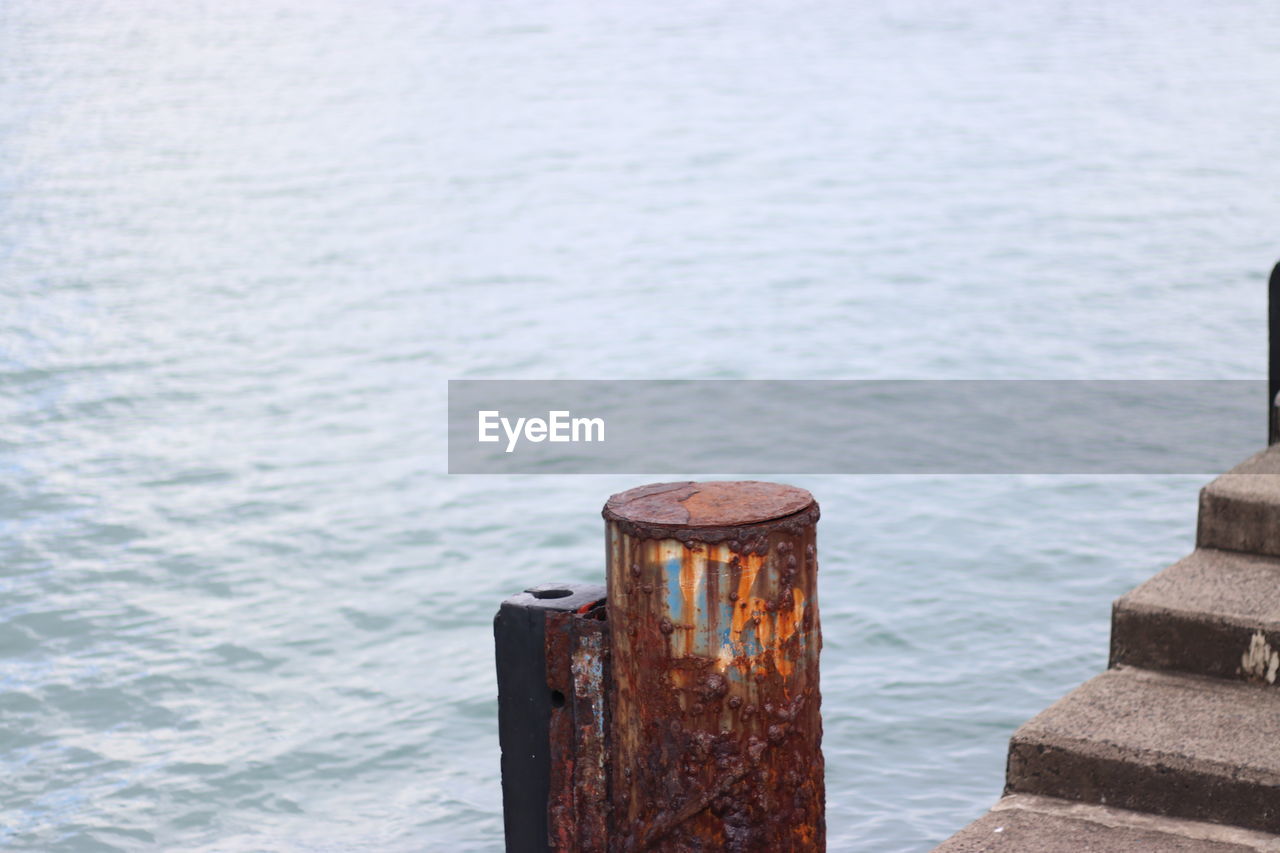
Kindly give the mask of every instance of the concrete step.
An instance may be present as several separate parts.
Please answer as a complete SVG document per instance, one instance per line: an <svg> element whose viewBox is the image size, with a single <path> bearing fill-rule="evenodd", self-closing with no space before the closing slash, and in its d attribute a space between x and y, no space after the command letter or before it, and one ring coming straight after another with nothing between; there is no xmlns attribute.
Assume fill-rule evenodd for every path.
<svg viewBox="0 0 1280 853"><path fill-rule="evenodd" d="M1180 671L1222 678L1247 680L1262 684L1276 684L1280 664L1280 559L1202 547L1117 600L1113 607L1111 642L1111 664Z"/></svg>
<svg viewBox="0 0 1280 853"><path fill-rule="evenodd" d="M1280 837L1234 827L1133 812L1104 806L1071 802L1052 798L1015 794L1001 799L987 815L974 822L936 848L934 853L976 853L980 851L1019 853L1026 850L1041 853L1125 853L1163 851L1170 853L1280 853Z"/></svg>
<svg viewBox="0 0 1280 853"><path fill-rule="evenodd" d="M1010 742L1005 792L1034 794L1194 820L1220 823L1280 834L1280 694L1270 688L1198 676L1124 667L1107 671L1084 684L1019 728Z"/></svg>
<svg viewBox="0 0 1280 853"><path fill-rule="evenodd" d="M1197 547L1216 548L1280 557L1280 444L1257 454L1213 481L1201 490L1197 536Z"/></svg>

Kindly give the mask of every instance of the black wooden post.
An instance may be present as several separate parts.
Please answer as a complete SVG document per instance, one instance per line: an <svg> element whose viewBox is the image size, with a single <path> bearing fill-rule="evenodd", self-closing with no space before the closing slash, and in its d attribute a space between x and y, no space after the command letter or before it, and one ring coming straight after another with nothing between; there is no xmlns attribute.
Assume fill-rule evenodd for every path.
<svg viewBox="0 0 1280 853"><path fill-rule="evenodd" d="M1269 369L1268 426L1268 445L1280 443L1280 415L1277 408L1277 395L1280 395L1280 262L1272 270L1269 282Z"/></svg>
<svg viewBox="0 0 1280 853"><path fill-rule="evenodd" d="M591 584L544 584L503 601L494 621L498 690L499 732L506 846L507 853L544 853L550 850L548 810L552 773L551 727L554 713L572 704L572 685L560 691L551 687L547 678L567 662L548 661L548 615L556 622L559 616L583 613L605 598L605 587Z"/></svg>

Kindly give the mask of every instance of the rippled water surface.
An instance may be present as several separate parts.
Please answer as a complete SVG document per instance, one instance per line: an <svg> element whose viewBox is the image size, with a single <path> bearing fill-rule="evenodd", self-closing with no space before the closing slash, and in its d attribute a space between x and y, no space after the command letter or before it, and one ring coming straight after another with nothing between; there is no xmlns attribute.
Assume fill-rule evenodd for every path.
<svg viewBox="0 0 1280 853"><path fill-rule="evenodd" d="M1277 253L1280 171L1280 11L1272 3L932 2L312 2L10 2L0 11L0 847L18 850L499 851L501 818L490 619L500 599L534 582L599 579L603 569L602 501L634 477L451 477L444 474L446 378L1249 378L1265 369L1264 278ZM830 849L924 851L988 807L1001 790L1006 739L1017 724L1105 664L1110 600L1191 547L1198 477L790 477L819 497Z"/></svg>

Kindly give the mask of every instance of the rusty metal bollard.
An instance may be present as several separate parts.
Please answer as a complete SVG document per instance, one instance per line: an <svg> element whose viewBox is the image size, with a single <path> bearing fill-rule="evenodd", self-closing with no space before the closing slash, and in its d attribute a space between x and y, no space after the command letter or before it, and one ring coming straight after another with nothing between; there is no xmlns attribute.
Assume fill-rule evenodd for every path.
<svg viewBox="0 0 1280 853"><path fill-rule="evenodd" d="M602 512L607 523L607 611L612 650L610 792L610 851L825 851L824 787L818 665L821 638L818 613L815 529L820 509L808 491L777 484L750 481L654 484L612 495Z"/></svg>

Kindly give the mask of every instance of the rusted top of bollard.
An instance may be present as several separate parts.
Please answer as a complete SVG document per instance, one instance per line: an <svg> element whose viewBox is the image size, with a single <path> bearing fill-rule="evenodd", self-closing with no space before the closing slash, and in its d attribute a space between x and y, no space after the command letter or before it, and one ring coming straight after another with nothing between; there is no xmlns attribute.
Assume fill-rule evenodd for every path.
<svg viewBox="0 0 1280 853"><path fill-rule="evenodd" d="M812 495L806 490L782 484L757 481L709 481L664 483L645 485L611 496L602 513L607 520L621 523L630 532L648 537L696 538L705 541L716 541L732 535L742 528L786 520L810 524L818 519L818 506Z"/></svg>

